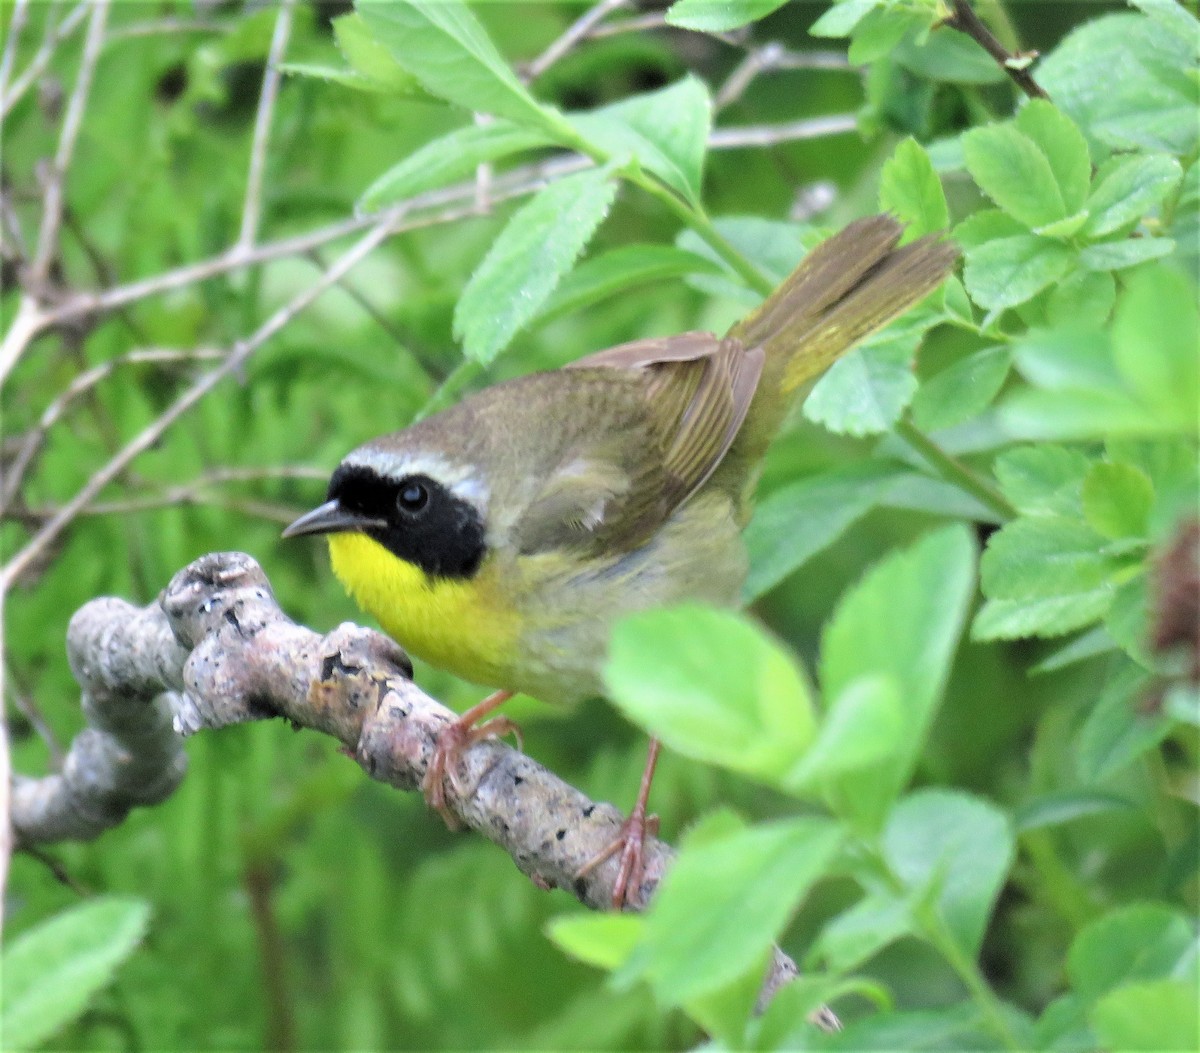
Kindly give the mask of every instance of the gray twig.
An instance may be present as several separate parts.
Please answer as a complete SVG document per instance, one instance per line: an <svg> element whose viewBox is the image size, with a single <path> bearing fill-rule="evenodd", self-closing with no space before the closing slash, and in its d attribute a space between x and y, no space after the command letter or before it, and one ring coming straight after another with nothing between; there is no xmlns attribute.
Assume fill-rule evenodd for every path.
<svg viewBox="0 0 1200 1053"><path fill-rule="evenodd" d="M1048 95L1035 80L1027 67L1037 56L1036 52L1017 55L1010 53L979 17L966 0L952 0L953 12L942 24L961 32L975 40L990 55L1017 86L1030 98L1050 99Z"/></svg>

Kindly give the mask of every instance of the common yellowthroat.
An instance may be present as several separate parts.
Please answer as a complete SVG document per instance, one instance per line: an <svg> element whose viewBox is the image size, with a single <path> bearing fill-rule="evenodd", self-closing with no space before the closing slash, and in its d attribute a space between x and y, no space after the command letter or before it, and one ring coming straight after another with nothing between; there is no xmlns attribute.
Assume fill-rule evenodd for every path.
<svg viewBox="0 0 1200 1053"><path fill-rule="evenodd" d="M502 382L406 429L371 440L348 454L332 475L325 503L290 524L283 536L327 533L333 571L356 601L413 654L473 682L502 689L446 729L428 774L425 796L444 813L444 778L453 778L455 754L475 738L513 728L508 721L476 722L518 690L549 702L570 702L604 693L600 673L611 626L629 612L689 599L734 606L748 569L742 538L761 459L798 390L862 338L894 319L938 286L958 258L954 246L930 236L898 248L903 226L888 215L859 220L813 250L762 306L721 338L705 331L637 341L587 356L563 368ZM638 865L655 743L642 792L623 838L619 900Z"/></svg>

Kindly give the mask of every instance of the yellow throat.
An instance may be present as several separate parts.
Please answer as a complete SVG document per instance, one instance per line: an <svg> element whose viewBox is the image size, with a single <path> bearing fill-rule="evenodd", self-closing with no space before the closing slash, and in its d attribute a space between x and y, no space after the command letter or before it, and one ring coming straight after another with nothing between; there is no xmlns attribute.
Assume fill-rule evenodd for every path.
<svg viewBox="0 0 1200 1053"><path fill-rule="evenodd" d="M355 601L378 620L387 633L420 658L471 682L494 687L505 687L506 674L520 634L519 614L495 585L489 561L470 579L433 579L420 568L400 558L364 534L355 531L328 535L331 562L335 575Z"/></svg>

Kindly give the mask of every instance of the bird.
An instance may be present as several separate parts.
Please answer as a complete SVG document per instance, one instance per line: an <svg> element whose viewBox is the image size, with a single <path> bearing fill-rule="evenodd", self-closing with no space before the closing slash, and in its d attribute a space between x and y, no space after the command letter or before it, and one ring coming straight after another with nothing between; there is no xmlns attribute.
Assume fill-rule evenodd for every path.
<svg viewBox="0 0 1200 1053"><path fill-rule="evenodd" d="M602 670L612 626L632 612L689 601L736 607L749 568L741 533L749 518L762 459L788 411L806 387L849 348L911 308L939 286L959 258L956 247L937 233L901 244L905 226L889 213L858 219L813 249L760 307L721 336L700 331L642 339L587 355L555 370L532 373L486 387L439 413L363 444L346 455L330 477L325 502L286 527L284 537L326 534L333 572L356 602L411 653L466 680L496 690L441 731L422 786L427 800L453 826L445 792L465 793L455 770L462 750L480 739L520 730L505 717L483 720L518 691L549 703L569 704L604 694ZM620 909L639 880L643 839L656 828L646 809L660 743L653 738L636 805L608 850L585 865L584 872L620 853L612 903Z"/></svg>

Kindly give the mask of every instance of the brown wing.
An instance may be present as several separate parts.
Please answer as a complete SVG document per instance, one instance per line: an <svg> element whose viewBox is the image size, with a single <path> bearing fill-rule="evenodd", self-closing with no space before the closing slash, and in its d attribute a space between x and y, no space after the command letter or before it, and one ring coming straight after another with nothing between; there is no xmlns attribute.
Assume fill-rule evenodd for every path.
<svg viewBox="0 0 1200 1053"><path fill-rule="evenodd" d="M765 360L761 349L745 350L738 339L721 340L708 333L686 333L671 338L643 340L614 347L572 363L566 370L616 370L635 381L618 397L641 397L640 427L615 429L610 434L589 434L565 452L562 461L527 508L518 527L520 549L527 552L554 547L580 547L605 551L630 549L646 541L679 506L708 480L733 442L749 408Z"/></svg>

